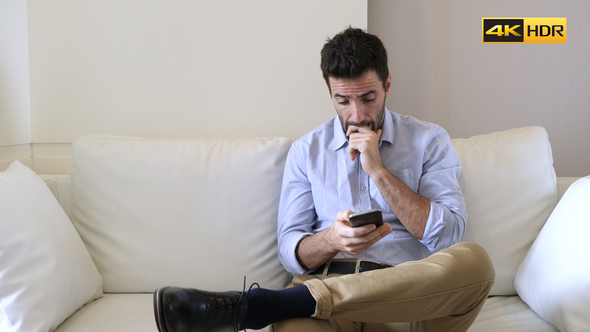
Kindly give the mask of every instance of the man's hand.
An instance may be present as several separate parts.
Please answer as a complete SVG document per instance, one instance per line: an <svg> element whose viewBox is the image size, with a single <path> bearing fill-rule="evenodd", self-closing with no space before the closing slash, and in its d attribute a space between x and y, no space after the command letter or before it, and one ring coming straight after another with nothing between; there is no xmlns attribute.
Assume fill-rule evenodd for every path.
<svg viewBox="0 0 590 332"><path fill-rule="evenodd" d="M376 133L368 127L358 127L350 124L346 134L349 138L348 153L353 161L355 159L360 151L361 165L365 172L370 176L375 171L383 168L383 166L379 150L379 140L381 136L382 130L378 129Z"/></svg>
<svg viewBox="0 0 590 332"><path fill-rule="evenodd" d="M333 225L322 231L311 236L306 237L300 241L296 249L296 256L300 264L307 270L312 270L331 260L334 256L340 252L356 255L360 254L387 235L392 232L391 225L385 223L379 227L372 224L354 228L350 226L349 216L354 213L349 210L339 212Z"/></svg>
<svg viewBox="0 0 590 332"><path fill-rule="evenodd" d="M333 245L338 251L354 255L359 255L387 235L392 232L391 226L386 223L377 228L374 224L370 224L355 228L351 227L349 216L354 213L349 210L339 212L334 223L330 228L332 241Z"/></svg>

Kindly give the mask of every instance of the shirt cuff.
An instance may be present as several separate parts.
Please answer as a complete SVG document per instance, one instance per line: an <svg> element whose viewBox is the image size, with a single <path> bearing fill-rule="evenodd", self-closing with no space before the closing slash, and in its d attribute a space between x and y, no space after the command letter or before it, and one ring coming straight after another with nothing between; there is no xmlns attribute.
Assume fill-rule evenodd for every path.
<svg viewBox="0 0 590 332"><path fill-rule="evenodd" d="M286 239L282 249L282 253L280 259L286 270L294 276L306 274L311 271L309 271L303 268L298 261L296 255L296 250L298 245L301 240L308 236L314 235L313 233L293 233Z"/></svg>
<svg viewBox="0 0 590 332"><path fill-rule="evenodd" d="M427 246L430 252L434 252L440 250L439 245L440 235L445 225L444 218L444 211L443 207L439 204L430 201L430 210L429 215L424 232L421 242L426 246Z"/></svg>

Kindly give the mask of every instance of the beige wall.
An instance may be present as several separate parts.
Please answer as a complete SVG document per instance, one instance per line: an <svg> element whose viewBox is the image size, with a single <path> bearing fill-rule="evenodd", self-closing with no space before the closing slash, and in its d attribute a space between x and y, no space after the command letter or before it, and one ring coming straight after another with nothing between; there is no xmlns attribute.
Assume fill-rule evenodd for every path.
<svg viewBox="0 0 590 332"><path fill-rule="evenodd" d="M547 128L554 156L554 165L558 176L584 176L590 174L590 54L590 1L578 0L555 0L487 1L453 0L435 1L369 0L369 32L379 35L383 40L389 52L390 69L393 76L393 88L386 105L392 110L437 123L446 128L452 137L467 137L516 127L537 125ZM481 40L481 21L483 17L567 17L567 44L483 44Z"/></svg>
<svg viewBox="0 0 590 332"><path fill-rule="evenodd" d="M18 159L30 166L31 162L31 129L29 81L27 25L27 16L26 1L18 0L2 0L0 4L0 170L4 170L12 161Z"/></svg>
<svg viewBox="0 0 590 332"><path fill-rule="evenodd" d="M314 0L294 1L239 0L217 1L106 0L94 1L63 0L58 3L41 0L28 0L30 56L32 135L35 170L40 172L59 173L69 171L69 143L76 137L92 134L116 134L149 137L188 138L241 138L267 136L285 136L295 139L335 115L319 67L319 52L326 38L350 24L367 28L367 1L318 1Z"/></svg>
<svg viewBox="0 0 590 332"><path fill-rule="evenodd" d="M550 1L432 1L349 1L215 1L107 0L87 2L77 1L7 0L0 2L0 171L16 158L31 165L39 173L68 173L71 165L70 143L75 137L91 134L118 134L151 137L226 137L285 136L296 139L332 116L334 112L319 70L319 51L325 40L348 24L366 28L382 37L390 53L390 64L394 80L388 103L389 109L441 124L455 137L463 137L521 126L540 125L547 128L553 148L557 173L561 176L582 176L590 174L590 44L587 38L590 33L590 3L582 0ZM568 20L568 43L564 45L481 44L481 17L566 16Z"/></svg>

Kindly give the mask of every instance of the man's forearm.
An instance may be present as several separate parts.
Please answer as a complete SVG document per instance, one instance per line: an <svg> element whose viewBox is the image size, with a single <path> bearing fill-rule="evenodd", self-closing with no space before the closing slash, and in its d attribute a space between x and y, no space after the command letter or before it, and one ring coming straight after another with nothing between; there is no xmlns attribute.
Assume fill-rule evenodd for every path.
<svg viewBox="0 0 590 332"><path fill-rule="evenodd" d="M309 271L317 268L334 257L339 251L331 248L329 237L329 229L327 229L310 236L306 237L301 240L297 246L296 251L296 257L301 266L305 269Z"/></svg>
<svg viewBox="0 0 590 332"><path fill-rule="evenodd" d="M417 239L422 240L430 211L430 200L427 199L411 191L403 182L393 175L387 169L383 168L372 173L371 177L377 186L381 194L392 211L408 231Z"/></svg>

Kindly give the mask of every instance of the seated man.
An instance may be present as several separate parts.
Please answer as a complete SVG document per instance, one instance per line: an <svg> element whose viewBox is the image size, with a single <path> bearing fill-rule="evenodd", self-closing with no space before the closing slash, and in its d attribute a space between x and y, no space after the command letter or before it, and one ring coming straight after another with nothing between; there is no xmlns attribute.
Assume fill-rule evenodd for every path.
<svg viewBox="0 0 590 332"><path fill-rule="evenodd" d="M321 66L337 116L296 141L291 148L286 163L279 209L278 232L280 261L295 276L287 289L276 291L259 288L252 291L216 293L192 289L165 287L156 291L154 296L157 325L161 332L200 331L235 331L248 328L257 329L272 324L275 331L467 331L479 312L494 281L494 269L486 252L476 244L461 243L467 217L459 183L460 165L447 132L439 126L394 113L385 108L385 100L391 86L386 50L378 38L359 29L349 28L327 41L321 52ZM375 208L382 210L384 224L352 227L349 216L354 213Z"/></svg>

